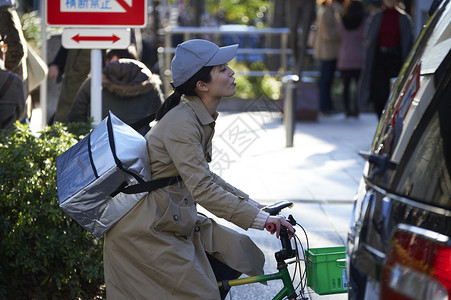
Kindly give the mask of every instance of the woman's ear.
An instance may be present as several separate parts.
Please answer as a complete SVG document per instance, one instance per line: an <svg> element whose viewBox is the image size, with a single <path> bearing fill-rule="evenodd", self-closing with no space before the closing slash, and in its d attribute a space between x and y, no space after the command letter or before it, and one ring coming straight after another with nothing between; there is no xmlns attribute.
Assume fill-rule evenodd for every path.
<svg viewBox="0 0 451 300"><path fill-rule="evenodd" d="M206 92L208 91L208 88L206 83L202 81L197 81L196 86L196 87L199 91Z"/></svg>

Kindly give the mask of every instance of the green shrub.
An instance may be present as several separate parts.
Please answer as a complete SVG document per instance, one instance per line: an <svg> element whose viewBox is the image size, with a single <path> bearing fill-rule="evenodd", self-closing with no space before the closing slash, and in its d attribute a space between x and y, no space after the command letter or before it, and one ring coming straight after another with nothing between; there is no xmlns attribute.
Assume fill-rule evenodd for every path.
<svg viewBox="0 0 451 300"><path fill-rule="evenodd" d="M235 97L242 99L251 99L262 96L274 100L280 99L281 95L282 84L279 78L267 74L262 77L258 76L236 75L235 78L237 84ZM229 64L232 69L236 72L261 71L267 71L267 69L263 62L257 61L250 64L250 66L243 62L232 60Z"/></svg>
<svg viewBox="0 0 451 300"><path fill-rule="evenodd" d="M87 124L72 124L67 127L57 124L46 128L36 137L28 130L28 126L17 123L17 130L0 133L0 299L92 299L98 292L103 281L102 240L95 239L60 209L58 203L56 176L56 157L80 140L90 130Z"/></svg>
<svg viewBox="0 0 451 300"><path fill-rule="evenodd" d="M33 12L26 13L21 16L21 22L24 35L25 39L35 47L33 48L40 49L41 47L41 24L42 20L39 16L37 11L31 11Z"/></svg>
<svg viewBox="0 0 451 300"><path fill-rule="evenodd" d="M252 83L249 81L249 77L244 75L237 75L235 76L236 88L236 92L235 97L242 99L251 99L254 92ZM236 72L247 72L250 70L249 69L244 63L236 61L237 60L232 60L229 64L232 69Z"/></svg>
<svg viewBox="0 0 451 300"><path fill-rule="evenodd" d="M24 36L27 41L39 55L41 50L42 42L41 32L42 24L42 20L39 15L38 11L31 11L20 16ZM60 34L64 28L58 27L47 27L46 30L47 35Z"/></svg>
<svg viewBox="0 0 451 300"><path fill-rule="evenodd" d="M273 100L277 100L281 99L282 95L282 84L281 80L273 76L271 76L266 74L263 78L261 83L261 87L263 92L268 98Z"/></svg>

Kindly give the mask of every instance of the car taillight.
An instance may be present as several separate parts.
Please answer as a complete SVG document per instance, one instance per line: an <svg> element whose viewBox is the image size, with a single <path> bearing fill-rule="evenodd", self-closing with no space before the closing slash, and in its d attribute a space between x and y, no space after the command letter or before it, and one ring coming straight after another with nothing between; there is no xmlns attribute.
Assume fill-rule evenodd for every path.
<svg viewBox="0 0 451 300"><path fill-rule="evenodd" d="M390 248L383 271L383 276L381 286L381 299L386 299L390 300L415 299L448 300L451 296L451 246L447 236L416 227L401 225L394 234L392 239Z"/></svg>

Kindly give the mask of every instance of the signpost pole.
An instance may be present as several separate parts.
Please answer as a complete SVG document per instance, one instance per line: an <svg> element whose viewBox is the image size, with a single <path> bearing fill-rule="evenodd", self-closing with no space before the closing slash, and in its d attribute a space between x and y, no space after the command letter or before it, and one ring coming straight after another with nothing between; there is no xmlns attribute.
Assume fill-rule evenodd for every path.
<svg viewBox="0 0 451 300"><path fill-rule="evenodd" d="M100 49L92 49L91 52L91 106L90 104L91 112L91 116L93 119L93 125L96 126L101 122L102 118L102 84L101 86L102 80L102 55Z"/></svg>
<svg viewBox="0 0 451 300"><path fill-rule="evenodd" d="M299 81L299 77L296 75L287 75L282 78L283 84L284 82L286 94L285 92L284 115L284 121L286 132L286 147L293 147L293 142L295 123L295 113L294 94L296 90L295 88L298 81Z"/></svg>
<svg viewBox="0 0 451 300"><path fill-rule="evenodd" d="M48 95L47 88L48 88L47 81L47 75L40 85L40 92L41 118L41 129L47 125L48 114L47 109L48 111L48 98L47 100ZM44 21L41 24L41 39L42 43L41 48L41 56L47 64L47 51L48 53L47 44L48 46L47 39L47 27ZM45 5L44 1L41 1L40 11L42 20L46 20L46 14Z"/></svg>

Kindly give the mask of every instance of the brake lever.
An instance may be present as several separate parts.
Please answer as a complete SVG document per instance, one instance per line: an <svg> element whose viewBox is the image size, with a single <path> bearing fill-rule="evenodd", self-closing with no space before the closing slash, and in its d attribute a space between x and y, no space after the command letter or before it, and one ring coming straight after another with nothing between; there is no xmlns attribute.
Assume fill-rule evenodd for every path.
<svg viewBox="0 0 451 300"><path fill-rule="evenodd" d="M287 221L293 226L297 225L297 222L291 214L288 216L288 217Z"/></svg>

